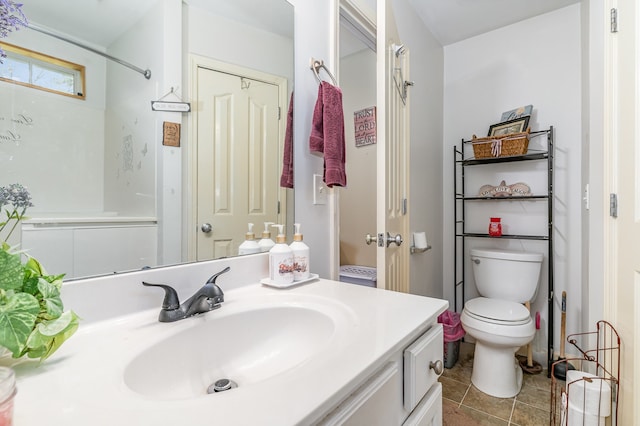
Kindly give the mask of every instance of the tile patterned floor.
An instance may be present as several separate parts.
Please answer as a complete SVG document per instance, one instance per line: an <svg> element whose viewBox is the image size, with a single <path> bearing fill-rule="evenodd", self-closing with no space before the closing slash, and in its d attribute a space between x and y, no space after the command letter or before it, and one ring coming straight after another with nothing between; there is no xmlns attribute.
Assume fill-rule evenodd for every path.
<svg viewBox="0 0 640 426"><path fill-rule="evenodd" d="M440 378L443 388L443 407L468 416L476 425L485 426L501 425L510 426L540 426L549 424L550 411L551 379L547 378L546 370L536 375L524 374L522 390L516 397L503 399L490 396L481 392L471 384L474 344L461 342L459 361L450 369L446 369ZM460 426L457 420L452 420L448 422L446 416L443 420L444 426Z"/></svg>

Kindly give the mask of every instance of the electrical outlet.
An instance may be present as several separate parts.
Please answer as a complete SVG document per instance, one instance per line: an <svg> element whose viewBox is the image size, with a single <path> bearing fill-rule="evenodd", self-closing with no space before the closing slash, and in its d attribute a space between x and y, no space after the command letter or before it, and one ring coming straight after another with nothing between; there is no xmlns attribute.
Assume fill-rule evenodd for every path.
<svg viewBox="0 0 640 426"><path fill-rule="evenodd" d="M328 188L324 183L322 175L314 174L313 177L313 205L324 205L326 204Z"/></svg>

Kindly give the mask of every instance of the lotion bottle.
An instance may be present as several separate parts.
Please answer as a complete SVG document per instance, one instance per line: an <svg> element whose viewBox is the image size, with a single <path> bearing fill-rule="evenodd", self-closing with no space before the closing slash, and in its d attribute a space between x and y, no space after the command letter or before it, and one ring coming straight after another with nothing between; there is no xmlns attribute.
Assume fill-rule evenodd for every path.
<svg viewBox="0 0 640 426"><path fill-rule="evenodd" d="M276 244L271 238L271 233L268 226L275 224L272 222L264 222L265 228L262 234L262 238L260 239L258 243L261 249L261 252L267 252Z"/></svg>
<svg viewBox="0 0 640 426"><path fill-rule="evenodd" d="M270 280L272 284L283 285L292 283L294 279L293 272L293 253L291 249L286 243L286 237L283 231L284 225L272 225L273 227L277 227L279 232L276 238L276 244L269 250L269 266Z"/></svg>
<svg viewBox="0 0 640 426"><path fill-rule="evenodd" d="M238 255L242 255L260 253L260 247L255 239L255 235L253 232L253 223L248 223L248 231L245 235L245 240L239 247Z"/></svg>
<svg viewBox="0 0 640 426"><path fill-rule="evenodd" d="M308 279L310 274L309 269L309 248L303 241L303 236L300 232L300 223L294 223L295 231L293 241L290 246L293 253L293 271L294 281L298 281Z"/></svg>

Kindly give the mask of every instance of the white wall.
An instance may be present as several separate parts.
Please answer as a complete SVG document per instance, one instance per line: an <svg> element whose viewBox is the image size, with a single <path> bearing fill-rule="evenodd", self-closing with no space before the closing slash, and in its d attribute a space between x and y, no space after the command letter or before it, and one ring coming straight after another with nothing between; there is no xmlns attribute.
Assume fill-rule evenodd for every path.
<svg viewBox="0 0 640 426"><path fill-rule="evenodd" d="M182 122L183 117L188 117L188 114L169 112L157 113L156 132L158 141L162 134L161 121L167 121L182 124L181 141L181 147L163 146L158 142L157 174L158 178L157 192L158 240L158 264L163 265L179 263L187 259L182 247L183 233L183 199L183 186L182 182L183 164L183 147L186 140L185 123ZM183 21L175 17L182 17L182 0L164 0L163 33L162 77L156 86L155 100L165 95L173 88L179 91L178 97L188 101L183 94L187 91L179 86L183 79L182 61L183 57L182 47Z"/></svg>
<svg viewBox="0 0 640 426"><path fill-rule="evenodd" d="M304 227L304 239L311 249L311 260L313 272L327 278L333 276L330 270L329 205L313 205L313 174L323 174L323 158L310 154L308 140L310 133L313 109L317 98L318 84L309 66L309 58L324 59L327 67L333 68L331 46L333 42L332 12L335 8L334 1L322 2L299 0L291 0L295 7L295 67L296 85L295 89L294 144L295 219Z"/></svg>
<svg viewBox="0 0 640 426"><path fill-rule="evenodd" d="M453 259L446 253L453 253L453 145L458 144L461 138L469 139L472 134L482 135L486 133L490 125L499 122L501 112L523 105L534 104L534 111L530 125L533 131L554 126L556 133L554 204L555 318L559 318L559 296L563 289L568 292L567 315L568 332L581 330L580 322L582 289L581 278L581 158L582 154L581 121L581 55L580 4L568 7L481 35L449 46L445 47L444 146L444 208L443 237L445 241L444 282L445 298L453 299ZM507 218L512 229L531 229L524 216L534 214L534 233L545 214L539 208L522 202L522 206L511 206L502 211ZM531 309L542 313L543 321L542 332L546 334L547 303L546 298L546 279L542 279L539 294ZM500 179L512 180L523 177L517 168L507 168L505 174L497 176L498 182L490 182L490 173L473 183L478 187L485 183L497 184ZM524 174L532 187L544 188L547 184L539 174ZM511 241L508 246L537 250L533 242ZM474 226L482 226L487 213L476 216ZM483 245L507 246L504 242L482 240ZM556 348L559 339L557 330L554 337ZM524 209L524 214L516 214L519 208ZM546 355L538 354L537 358L544 360ZM492 204L491 209L503 209Z"/></svg>
<svg viewBox="0 0 640 426"><path fill-rule="evenodd" d="M602 142L604 138L604 87L602 83L605 79L604 39L606 21L604 7L597 2L582 0L583 50L586 54L583 64L583 88L584 92L583 105L583 134L585 150L583 154L583 186L589 184L589 208L583 205L583 232L588 243L583 245L583 289L582 306L589 307L582 312L583 330L592 330L596 322L603 319L604 305L604 247L605 213L608 200L604 198L604 172L603 168L604 148Z"/></svg>
<svg viewBox="0 0 640 426"><path fill-rule="evenodd" d="M279 35L258 29L250 25L229 19L195 7L189 7L187 32L188 42L188 52L225 62L259 70L268 73L285 77L289 80L289 85L292 85L293 56L291 55L293 40Z"/></svg>

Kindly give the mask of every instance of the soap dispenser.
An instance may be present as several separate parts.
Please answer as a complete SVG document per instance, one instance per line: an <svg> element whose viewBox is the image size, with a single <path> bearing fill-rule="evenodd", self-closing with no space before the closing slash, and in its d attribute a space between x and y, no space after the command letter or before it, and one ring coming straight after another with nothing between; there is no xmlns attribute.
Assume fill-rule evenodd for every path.
<svg viewBox="0 0 640 426"><path fill-rule="evenodd" d="M303 236L300 231L300 223L294 223L295 231L293 241L290 246L293 253L293 271L294 281L298 281L308 279L310 274L309 269L309 248L303 241Z"/></svg>
<svg viewBox="0 0 640 426"><path fill-rule="evenodd" d="M276 244L271 238L271 233L268 226L275 224L272 222L264 222L265 228L262 234L262 238L260 239L258 243L262 252L267 252Z"/></svg>
<svg viewBox="0 0 640 426"><path fill-rule="evenodd" d="M272 284L282 285L292 283L294 279L293 272L293 253L291 249L286 243L286 237L283 231L284 225L272 225L273 227L277 227L279 232L276 238L276 244L269 250L269 277Z"/></svg>
<svg viewBox="0 0 640 426"><path fill-rule="evenodd" d="M255 235L253 232L253 223L248 223L248 231L245 235L245 240L239 247L238 255L242 255L260 253L260 247L255 239Z"/></svg>

